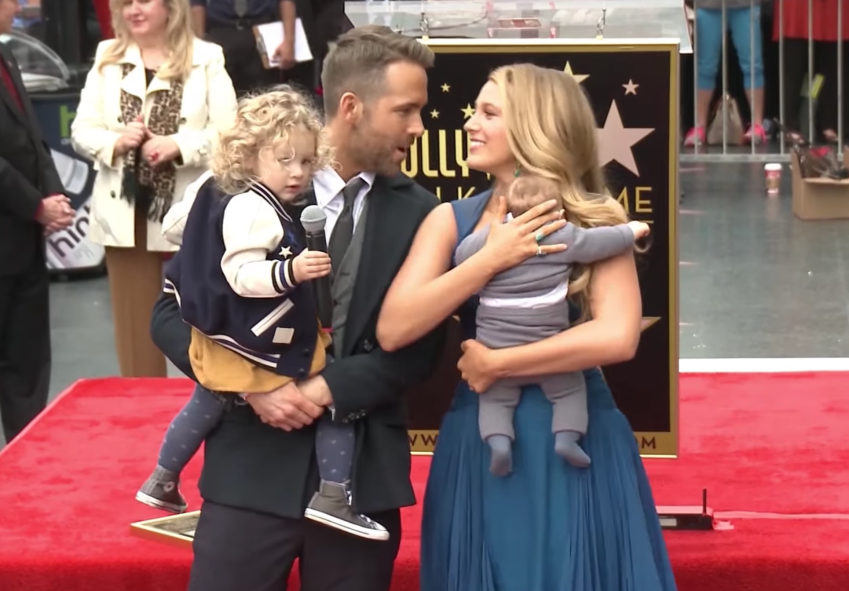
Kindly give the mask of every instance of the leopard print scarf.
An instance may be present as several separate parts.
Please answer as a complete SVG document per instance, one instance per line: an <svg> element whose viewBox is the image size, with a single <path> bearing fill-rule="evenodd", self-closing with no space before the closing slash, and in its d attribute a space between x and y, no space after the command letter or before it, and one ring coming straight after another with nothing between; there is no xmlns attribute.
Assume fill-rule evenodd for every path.
<svg viewBox="0 0 849 591"><path fill-rule="evenodd" d="M152 221L161 222L172 203L176 182L176 167L173 161L152 168L141 155L141 149L129 150L123 157L123 173L121 197L130 203L147 209L147 217ZM171 136L179 131L184 83L172 79L170 88L156 93L147 126L152 134L160 136ZM121 89L120 106L124 123L133 122L142 112L143 102L140 98ZM123 64L123 77L127 76L135 67L131 64Z"/></svg>

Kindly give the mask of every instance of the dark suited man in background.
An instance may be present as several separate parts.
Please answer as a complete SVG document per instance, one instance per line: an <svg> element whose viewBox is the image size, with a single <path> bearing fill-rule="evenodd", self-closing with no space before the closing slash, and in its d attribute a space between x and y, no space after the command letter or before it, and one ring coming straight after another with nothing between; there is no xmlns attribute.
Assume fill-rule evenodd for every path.
<svg viewBox="0 0 849 591"><path fill-rule="evenodd" d="M303 589L326 591L388 591L402 533L400 508L416 503L410 480L410 449L407 435L405 393L427 379L436 367L446 331L441 328L408 347L391 353L382 350L376 340L376 321L387 290L405 258L419 225L439 200L399 171L412 143L424 131L420 113L427 102L427 69L433 65L434 53L415 39L395 34L385 27L365 27L343 34L324 62L323 83L327 127L339 167L320 170L304 202L316 204L326 212L332 263L334 361L317 376L268 393L226 396L224 418L206 440L200 489L204 500L195 536L190 591L259 591L284 588L295 558L299 558ZM382 524L391 533L388 541L368 540L304 519L304 509L319 485L312 422L330 407L335 420L355 422L356 444L350 500L355 509ZM189 328L181 319L175 296L163 294L154 309L151 330L153 340L180 369L192 375L188 358ZM289 215L301 216L296 207Z"/></svg>
<svg viewBox="0 0 849 591"><path fill-rule="evenodd" d="M300 0L191 0L193 27L197 36L222 46L225 56L225 67L239 96L284 82L296 85L311 93L314 91L314 62L295 63L295 21L300 16ZM284 31L284 42L274 51L280 63L280 68L265 69L261 59L253 31L253 26L280 21Z"/></svg>
<svg viewBox="0 0 849 591"><path fill-rule="evenodd" d="M44 235L67 227L73 222L74 214L39 127L34 110L25 90L18 66L10 50L0 43L0 411L5 439L9 441L19 434L29 422L45 408L48 398L51 364L49 309L49 280L45 257ZM14 17L20 9L18 0L0 0L0 35L11 31Z"/></svg>
<svg viewBox="0 0 849 591"><path fill-rule="evenodd" d="M295 0L298 4L298 13L302 19L312 54L314 58L314 73L316 80L316 86L321 86L321 73L323 61L329 50L329 45L337 40L338 36L354 27L345 13L345 0Z"/></svg>

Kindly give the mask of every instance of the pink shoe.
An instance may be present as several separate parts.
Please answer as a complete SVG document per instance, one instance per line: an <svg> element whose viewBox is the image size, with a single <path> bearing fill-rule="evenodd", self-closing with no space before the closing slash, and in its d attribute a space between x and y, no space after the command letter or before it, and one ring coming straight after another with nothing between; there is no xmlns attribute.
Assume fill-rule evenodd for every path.
<svg viewBox="0 0 849 591"><path fill-rule="evenodd" d="M702 127L695 127L688 132L685 137L684 146L688 146L707 145L706 138L705 129Z"/></svg>
<svg viewBox="0 0 849 591"><path fill-rule="evenodd" d="M744 141L748 142L752 142L756 145L761 145L766 143L766 136L765 131L762 126L758 124L755 124L750 127L744 135Z"/></svg>

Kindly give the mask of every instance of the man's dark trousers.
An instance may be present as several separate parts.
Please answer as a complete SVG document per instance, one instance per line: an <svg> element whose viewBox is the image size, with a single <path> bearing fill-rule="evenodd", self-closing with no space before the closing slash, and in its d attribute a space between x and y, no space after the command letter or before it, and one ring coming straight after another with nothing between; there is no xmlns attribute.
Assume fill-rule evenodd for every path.
<svg viewBox="0 0 849 591"><path fill-rule="evenodd" d="M208 502L203 502L194 545L194 563L188 591L285 591L294 560L298 557L302 591L381 591L390 589L394 562L398 552L402 533L400 510L396 510L370 515L390 532L389 541L372 541L341 533L333 528L304 519L285 519ZM228 547L215 547L211 542L227 538L231 542ZM346 560L333 560L343 555Z"/></svg>

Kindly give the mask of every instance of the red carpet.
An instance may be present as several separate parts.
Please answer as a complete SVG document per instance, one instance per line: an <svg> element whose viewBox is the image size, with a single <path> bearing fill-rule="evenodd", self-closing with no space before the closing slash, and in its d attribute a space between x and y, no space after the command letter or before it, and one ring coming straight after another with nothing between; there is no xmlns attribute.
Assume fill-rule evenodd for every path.
<svg viewBox="0 0 849 591"><path fill-rule="evenodd" d="M701 488L708 487L710 505L734 526L730 531L669 533L667 539L680 591L846 591L849 587L849 375L838 373L814 374L768 374L686 375L681 377L682 439L680 459L647 461L658 504L699 504ZM130 536L128 523L163 515L134 502L134 492L153 467L162 431L190 392L186 380L106 380L81 381L60 397L23 436L0 453L0 591L185 591L191 552ZM394 591L417 590L419 507L405 512L405 531ZM421 495L429 463L428 458L414 458L414 479ZM201 462L194 462L185 475L189 483L196 482ZM198 495L192 484L185 486L192 507L198 507ZM744 516L730 512L759 512L758 516Z"/></svg>

